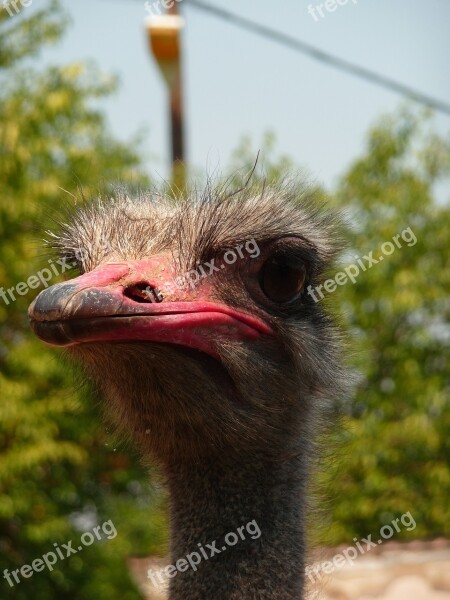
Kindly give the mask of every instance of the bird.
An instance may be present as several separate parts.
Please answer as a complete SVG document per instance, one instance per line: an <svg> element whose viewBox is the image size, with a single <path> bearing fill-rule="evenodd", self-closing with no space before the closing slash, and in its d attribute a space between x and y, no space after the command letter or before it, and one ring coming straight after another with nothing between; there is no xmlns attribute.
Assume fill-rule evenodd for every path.
<svg viewBox="0 0 450 600"><path fill-rule="evenodd" d="M237 189L209 181L203 188L186 191L176 200L157 189L132 194L121 188L72 207L46 242L69 264L76 266L80 275L42 290L29 307L30 327L43 342L63 349L98 391L107 421L136 446L145 464L158 466L169 492L171 568L165 571L170 600L296 600L304 598L308 483L318 450L318 435L330 404L345 388L340 327L323 302L317 302L307 291L324 280L342 246L338 217L309 186L292 181L275 184L248 183Z"/></svg>

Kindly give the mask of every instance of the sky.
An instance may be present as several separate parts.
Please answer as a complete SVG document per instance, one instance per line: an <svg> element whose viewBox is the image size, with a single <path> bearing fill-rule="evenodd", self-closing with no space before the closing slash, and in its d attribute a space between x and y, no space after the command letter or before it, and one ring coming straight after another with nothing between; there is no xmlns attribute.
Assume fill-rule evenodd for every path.
<svg viewBox="0 0 450 600"><path fill-rule="evenodd" d="M177 5L185 20L183 37L187 156L189 163L200 173L229 164L231 154L245 134L251 136L255 150L261 145L265 133L274 132L277 142L277 152L288 155L301 167L306 168L316 182L332 188L348 167L362 152L367 131L383 113L395 111L403 102L402 96L347 74L204 13L180 0ZM442 0L349 0L331 13L322 8L323 18L317 15L317 0L207 0L213 4L295 37L333 55L361 65L444 101L450 102L450 1ZM100 70L118 75L121 89L103 104L113 133L122 140L130 140L137 131L144 134L142 153L146 167L154 175L166 177L170 166L169 128L166 90L160 73L149 51L144 24L147 13L144 0L62 0L73 22L61 45L42 54L42 65L94 59ZM437 115L435 126L440 133L447 134L450 129L450 116ZM316 8L317 21L307 10L310 5ZM29 11L41 4L43 0L35 0Z"/></svg>

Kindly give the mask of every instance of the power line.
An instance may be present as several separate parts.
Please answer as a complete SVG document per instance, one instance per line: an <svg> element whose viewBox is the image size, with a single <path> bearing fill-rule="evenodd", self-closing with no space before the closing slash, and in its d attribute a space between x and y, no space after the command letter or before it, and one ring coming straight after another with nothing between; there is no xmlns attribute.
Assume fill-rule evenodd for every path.
<svg viewBox="0 0 450 600"><path fill-rule="evenodd" d="M185 0L186 4L222 19L242 28L274 41L329 65L333 67L405 96L445 114L450 115L450 105L440 100L427 95L401 83L343 59L335 57L311 45L285 34L230 12L224 9L210 5L200 0Z"/></svg>

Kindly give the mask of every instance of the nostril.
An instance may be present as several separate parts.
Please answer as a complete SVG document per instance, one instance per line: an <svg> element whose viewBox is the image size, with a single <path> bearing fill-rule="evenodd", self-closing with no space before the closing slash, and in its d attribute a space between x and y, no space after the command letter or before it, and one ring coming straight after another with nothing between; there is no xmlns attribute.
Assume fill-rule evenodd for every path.
<svg viewBox="0 0 450 600"><path fill-rule="evenodd" d="M124 295L129 298L136 302L143 303L151 303L155 302L158 303L163 301L163 297L160 291L156 288L150 285L146 282L140 282L127 286L124 290Z"/></svg>

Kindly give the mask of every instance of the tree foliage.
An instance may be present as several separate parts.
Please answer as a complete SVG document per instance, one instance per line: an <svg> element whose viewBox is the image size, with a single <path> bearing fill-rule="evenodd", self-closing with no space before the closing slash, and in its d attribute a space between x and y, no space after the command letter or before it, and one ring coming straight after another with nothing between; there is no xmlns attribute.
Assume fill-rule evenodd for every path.
<svg viewBox="0 0 450 600"><path fill-rule="evenodd" d="M65 30L66 20L55 2L45 8L9 18L3 9L0 24L0 207L0 280L4 290L10 289L15 301L8 292L0 301L0 384L2 395L0 406L0 571L17 569L70 540L76 543L84 529L111 519L118 530L116 538L87 547L54 567L53 572L46 569L10 587L5 579L1 580L0 598L28 599L71 598L84 599L139 598L127 575L126 558L134 553L145 553L164 546L165 534L158 507L161 500L146 483L146 475L127 450L117 447L103 427L95 406L75 390L69 369L57 359L57 355L34 338L28 326L27 307L38 291L25 285L30 276L50 266L40 247L38 224L50 221L61 205L73 200L63 189L73 190L81 180L85 196L93 195L107 180L144 185L148 182L139 166L139 158L130 148L136 147L136 140L127 145L117 142L108 132L98 101L114 92L115 82L92 66L73 64L36 71L31 59L43 45L57 41ZM151 522L148 514L157 507ZM50 285L59 280L54 274Z"/></svg>
<svg viewBox="0 0 450 600"><path fill-rule="evenodd" d="M429 132L428 119L403 109L400 114L383 119L369 134L365 154L353 164L343 178L336 195L338 205L346 208L353 223L350 229L351 247L345 258L347 265L372 251L377 263L358 275L355 284L348 283L338 292L342 309L352 336L354 369L360 377L354 395L344 408L345 414L340 436L343 443L342 462L331 487L337 498L334 504L335 541L376 530L398 515L410 511L417 523L414 535L421 538L450 534L450 406L449 383L450 308L449 304L450 278L449 260L450 238L450 213L449 198L436 201L437 184L442 177L447 183L450 170L450 141ZM416 242L407 234L399 247L391 240L407 228L412 230Z"/></svg>

